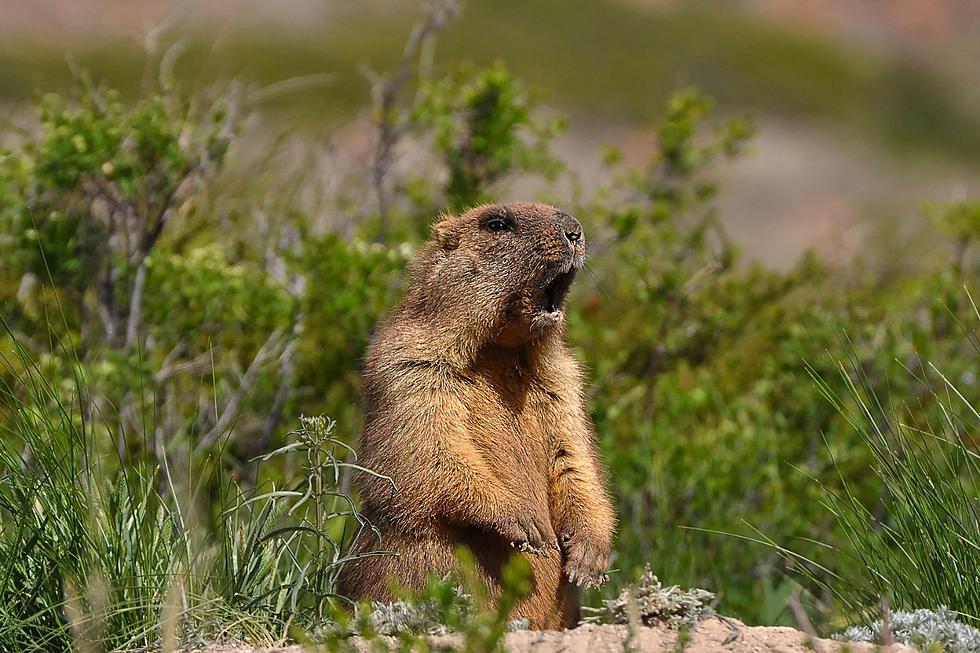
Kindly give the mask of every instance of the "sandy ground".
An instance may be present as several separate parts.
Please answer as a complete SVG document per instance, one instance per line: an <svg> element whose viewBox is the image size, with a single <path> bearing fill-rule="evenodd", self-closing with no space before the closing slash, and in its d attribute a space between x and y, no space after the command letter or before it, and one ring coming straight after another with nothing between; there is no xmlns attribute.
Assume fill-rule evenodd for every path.
<svg viewBox="0 0 980 653"><path fill-rule="evenodd" d="M507 634L505 642L506 651L513 653L619 653L626 650L641 653L710 653L714 652L737 653L759 653L765 651L780 653L834 653L844 648L854 653L868 653L883 649L870 644L845 643L822 639L813 639L796 629L781 627L751 627L729 620L738 630L717 618L708 618L692 631L688 642L678 643L678 632L665 627L641 627L631 640L627 626L583 626L571 631L521 631ZM264 650L228 647L216 647L201 653L304 653L313 649L294 647ZM443 650L460 644L459 636L447 635L432 638L433 650ZM892 653L910 653L914 650L899 644L886 649ZM355 641L358 650L366 652L374 650L371 643ZM395 641L390 639L391 648L396 649Z"/></svg>

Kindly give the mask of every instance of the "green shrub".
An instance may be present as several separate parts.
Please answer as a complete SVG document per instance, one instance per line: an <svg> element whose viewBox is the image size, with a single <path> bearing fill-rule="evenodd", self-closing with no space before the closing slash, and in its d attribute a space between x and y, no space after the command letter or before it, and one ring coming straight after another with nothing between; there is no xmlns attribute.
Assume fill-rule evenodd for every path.
<svg viewBox="0 0 980 653"><path fill-rule="evenodd" d="M506 175L515 171L540 171L553 178L563 165L550 154L549 144L564 127L562 119L542 119L536 115L535 102L521 82L513 77L501 62L477 71L466 65L444 78L423 84L421 100L415 110L413 118L418 127L431 132L437 151L444 161L449 175L445 188L445 203L450 210L461 211L479 203L491 200L492 185Z"/></svg>
<svg viewBox="0 0 980 653"><path fill-rule="evenodd" d="M715 190L705 170L715 157L740 153L751 130L745 121L713 122L710 101L691 91L675 96L655 131L658 145L647 168L628 172L581 209L595 254L574 298L569 335L593 370L593 410L617 495L622 526L615 564L634 574L648 561L669 582L708 588L721 594L723 608L749 620L789 620L785 600L793 584L784 574L790 570L777 552L720 532L752 537L757 529L826 563L830 554L811 540L843 544L847 536L820 506L820 492L809 479L816 476L838 491L844 478L855 495L870 503L882 493L882 480L865 472L872 459L861 438L833 407L819 400L803 371L806 362L825 379L835 370L829 351L841 351L841 333L849 334L869 388L908 400L918 420L940 419L945 411L935 395L925 395L901 368L920 368L925 359L943 363L952 379L971 372L970 344L957 325L973 311L960 290L980 273L976 256L978 235L970 204L929 209L952 237L952 258L944 250L898 272L869 256L843 271L806 256L785 274L742 263L711 206ZM846 391L843 379L830 382L835 391Z"/></svg>

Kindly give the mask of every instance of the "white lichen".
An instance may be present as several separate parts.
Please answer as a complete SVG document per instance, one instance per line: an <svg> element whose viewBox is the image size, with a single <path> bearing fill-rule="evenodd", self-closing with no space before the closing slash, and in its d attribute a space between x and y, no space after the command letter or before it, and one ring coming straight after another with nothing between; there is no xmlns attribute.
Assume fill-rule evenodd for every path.
<svg viewBox="0 0 980 653"><path fill-rule="evenodd" d="M897 642L911 646L923 651L932 650L937 646L950 653L980 653L980 630L957 620L957 613L941 605L937 610L919 609L911 612L897 611L890 615L889 624L892 638ZM882 619L867 626L854 626L832 637L841 640L882 644Z"/></svg>
<svg viewBox="0 0 980 653"><path fill-rule="evenodd" d="M443 635L453 631L446 623L446 606L436 599L423 597L412 601L397 600L389 603L373 602L367 615L360 614L361 608L355 608L355 622L360 622L366 616L369 628L378 634L392 636L405 632L432 635ZM471 597L456 585L452 590L452 610L464 619L472 610Z"/></svg>
<svg viewBox="0 0 980 653"><path fill-rule="evenodd" d="M433 635L441 635L450 632L448 627L442 623L438 613L430 602L412 603L404 601L395 601L390 603L384 603L376 602L372 603L368 622L372 630L382 635L393 636L403 632L421 633Z"/></svg>
<svg viewBox="0 0 980 653"><path fill-rule="evenodd" d="M715 613L710 606L715 597L713 593L703 589L682 589L677 586L664 587L648 565L638 581L625 588L616 599L603 601L605 607L596 609L583 609L592 613L582 621L592 623L629 624L633 614L643 625L650 626L663 623L673 628L689 628Z"/></svg>

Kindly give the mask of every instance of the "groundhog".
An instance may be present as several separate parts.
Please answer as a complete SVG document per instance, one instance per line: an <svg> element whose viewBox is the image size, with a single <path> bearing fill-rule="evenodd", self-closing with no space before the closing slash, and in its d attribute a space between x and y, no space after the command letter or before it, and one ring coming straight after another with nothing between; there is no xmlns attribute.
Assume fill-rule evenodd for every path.
<svg viewBox="0 0 980 653"><path fill-rule="evenodd" d="M404 298L372 339L362 375L367 418L360 444L360 465L391 478L397 486L363 472L357 478L364 515L381 531L381 541L361 536L354 553L382 549L398 555L361 558L345 565L339 578L339 593L354 600L390 601L392 584L415 590L425 588L428 573L443 575L457 567L454 551L460 545L470 548L492 597L499 592L502 566L512 554L530 556L532 590L510 617L528 619L532 628L574 627L579 621L578 585L596 586L605 581L615 520L583 393L582 371L564 341L566 295L585 258L585 237L581 224L573 217L547 204L516 203L478 206L461 215L445 217L434 226L434 237L420 247L410 271Z"/></svg>

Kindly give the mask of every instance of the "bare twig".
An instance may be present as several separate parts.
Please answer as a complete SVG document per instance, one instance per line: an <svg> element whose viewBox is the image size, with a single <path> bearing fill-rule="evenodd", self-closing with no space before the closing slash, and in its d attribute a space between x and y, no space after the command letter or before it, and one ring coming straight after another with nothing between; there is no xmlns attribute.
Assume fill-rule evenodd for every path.
<svg viewBox="0 0 980 653"><path fill-rule="evenodd" d="M741 636L742 632L738 623L731 619L722 615L716 613L713 615L729 628L730 632L723 641L721 645L727 645L733 642Z"/></svg>
<svg viewBox="0 0 980 653"><path fill-rule="evenodd" d="M126 334L123 347L125 351L131 351L136 341L142 320L142 300L145 286L147 271L147 259L145 256L140 262L137 268L134 279L133 286L130 293L129 312L126 328Z"/></svg>
<svg viewBox="0 0 980 653"><path fill-rule="evenodd" d="M887 598L883 598L881 602L882 615L881 626L879 636L881 643L885 646L886 650L891 648L895 641L892 625L892 617L889 603Z"/></svg>
<svg viewBox="0 0 980 653"><path fill-rule="evenodd" d="M143 259L147 257L162 234L164 228L167 224L177 190L196 171L197 165L181 177L181 181L167 190L152 222L148 222L149 228L143 233L136 250L132 255L133 262L138 264Z"/></svg>
<svg viewBox="0 0 980 653"><path fill-rule="evenodd" d="M154 375L154 381L158 384L165 384L173 378L179 375L186 374L204 373L211 366L211 358L209 353L203 353L192 359L178 362L169 362L165 360L158 371Z"/></svg>
<svg viewBox="0 0 980 653"><path fill-rule="evenodd" d="M823 653L819 638L814 628L799 599L799 588L794 588L794 590L787 598L787 603L791 610L800 628L807 634L816 653Z"/></svg>
<svg viewBox="0 0 980 653"><path fill-rule="evenodd" d="M158 78L163 86L173 82L173 71L179 56L185 52L188 46L188 41L187 37L181 37L168 47L160 59Z"/></svg>
<svg viewBox="0 0 980 653"><path fill-rule="evenodd" d="M106 342L111 344L115 341L119 326L118 318L116 314L115 303L115 286L112 269L107 269L101 274L96 289L96 296L98 300L98 314L103 324Z"/></svg>
<svg viewBox="0 0 980 653"><path fill-rule="evenodd" d="M195 453L200 453L208 449L226 432L237 417L242 403L251 390L258 376L259 371L265 364L281 355L284 344L284 329L278 328L270 334L249 365L238 387L226 404L213 427L201 439L195 448Z"/></svg>
<svg viewBox="0 0 980 653"><path fill-rule="evenodd" d="M204 165L202 160L187 169L177 182L167 190L152 222L147 222L150 226L139 239L137 249L129 254L130 261L137 266L130 292L128 305L129 311L126 320L126 334L123 346L125 352L131 351L136 342L142 323L142 310L147 270L147 261L152 251L162 234L181 192Z"/></svg>
<svg viewBox="0 0 980 653"><path fill-rule="evenodd" d="M166 447L166 435L175 433L177 428L177 421L174 395L171 394L165 397L161 407L163 417L159 417L154 432L154 452L163 473L160 478L161 487L160 491L162 495L174 492L173 482ZM182 529L184 525L182 513L178 510L177 515Z"/></svg>
<svg viewBox="0 0 980 653"><path fill-rule="evenodd" d="M460 5L460 0L445 0L432 6L425 20L414 27L406 43L399 66L391 73L379 75L364 71L372 82L372 96L374 104L374 114L378 135L372 157L371 176L378 204L379 218L379 239L384 239L388 229L389 203L387 180L394 149L403 136L403 127L399 125L395 109L398 96L405 84L419 74L415 62L421 49L431 47L431 40L455 17Z"/></svg>
<svg viewBox="0 0 980 653"><path fill-rule="evenodd" d="M246 98L246 102L251 105L277 98L287 94L323 87L333 83L337 77L333 74L318 73L294 77L279 81L263 87L250 91Z"/></svg>
<svg viewBox="0 0 980 653"><path fill-rule="evenodd" d="M145 61L141 85L144 91L148 90L153 85L153 65L156 61L161 49L164 36L169 30L177 24L182 17L181 14L186 13L176 2L172 9L156 24L147 29L143 41L145 56Z"/></svg>
<svg viewBox="0 0 980 653"><path fill-rule="evenodd" d="M296 369L295 359L301 331L302 317L296 319L296 321L279 359L279 386L274 397L273 403L266 417L257 445L257 450L260 454L265 452L272 437L282 418L285 405L292 392ZM257 481L260 461L256 460L251 463L250 476L253 486Z"/></svg>
<svg viewBox="0 0 980 653"><path fill-rule="evenodd" d="M23 331L15 330L13 332L14 340L21 345L26 345L26 348L34 353L39 353L45 350L41 343L31 337Z"/></svg>

